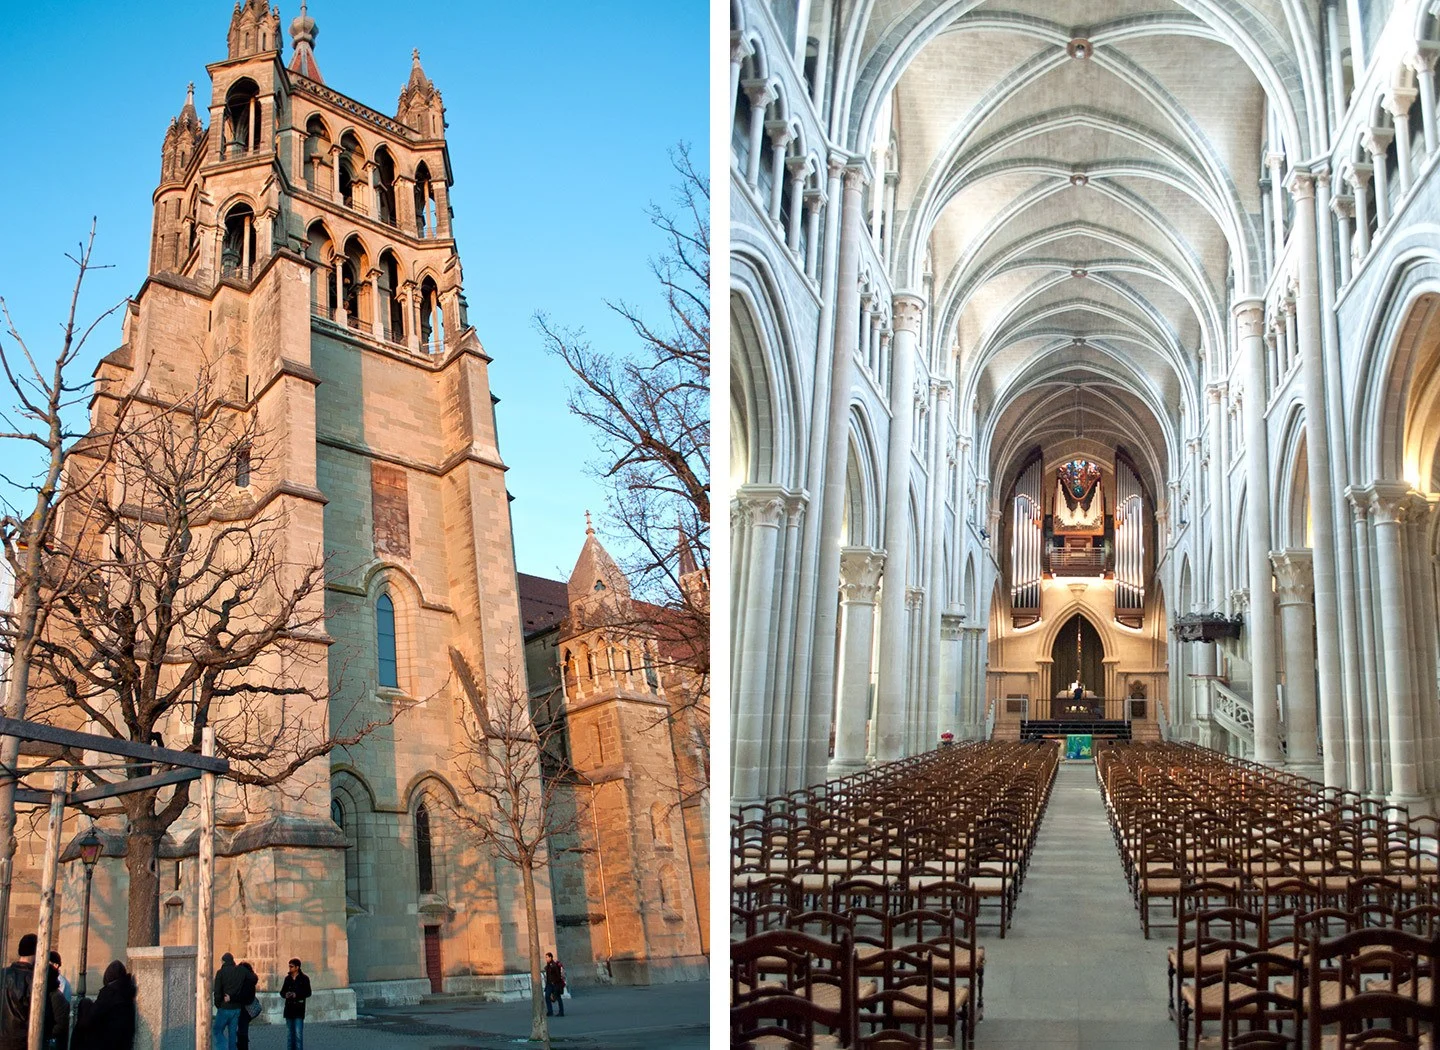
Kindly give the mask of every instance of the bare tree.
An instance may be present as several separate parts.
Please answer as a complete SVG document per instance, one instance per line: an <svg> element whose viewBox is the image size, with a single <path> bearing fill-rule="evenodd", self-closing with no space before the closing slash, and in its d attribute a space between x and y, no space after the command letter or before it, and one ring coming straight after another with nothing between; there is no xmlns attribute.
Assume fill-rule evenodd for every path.
<svg viewBox="0 0 1440 1050"><path fill-rule="evenodd" d="M353 745L383 721L348 726L344 736L330 731L324 590L327 566L320 550L296 550L278 501L255 501L251 481L266 478L266 441L251 411L222 397L210 368L204 368L192 390L173 402L144 401L116 429L109 460L80 501L87 519L82 530L64 526L64 548L76 582L51 594L50 618L34 649L39 686L33 709L36 717L125 739L198 752L205 727L214 727L217 753L232 762L231 779L243 785L273 788L337 747ZM127 820L128 944L159 944L159 884L156 863L161 840L190 804L189 784L132 792L117 801ZM131 766L126 777L144 776L149 770Z"/></svg>
<svg viewBox="0 0 1440 1050"><path fill-rule="evenodd" d="M451 648L450 657L455 676L467 701L468 717L462 718L462 741L456 756L459 777L469 803L456 814L461 825L503 862L516 868L521 875L527 922L532 984L532 1039L549 1043L541 980L541 956L535 874L548 866L557 842L576 839L582 831L587 810L576 785L583 781L569 763L564 716L548 710L535 717L518 663L519 655L483 686L462 654Z"/></svg>
<svg viewBox="0 0 1440 1050"><path fill-rule="evenodd" d="M597 350L581 330L557 326L544 314L536 314L535 323L549 351L563 360L578 380L568 407L592 428L601 455L590 468L611 484L610 517L621 526L627 542L619 557L637 595L650 605L627 607L626 615L639 611L643 620L607 624L614 633L630 631L656 637L678 698L671 715L703 750L694 764L695 791L708 785L710 441L710 271L709 184L682 144L671 155L679 180L672 209L651 206L649 220L665 237L666 251L651 267L661 289L666 311L661 322L647 321L639 309L620 299L606 304L628 323L637 341L629 351Z"/></svg>
<svg viewBox="0 0 1440 1050"><path fill-rule="evenodd" d="M93 384L86 372L76 373L90 337L122 304L111 306L87 323L79 319L80 301L87 274L100 267L91 260L96 236L94 220L86 239L68 259L77 267L68 310L54 356L37 355L19 332L4 298L0 295L0 307L9 341L0 340L0 364L8 389L7 406L0 410L0 441L7 450L0 458L7 467L1 481L29 498L29 509L7 505L0 520L0 540L12 576L13 592L8 608L0 609L0 649L9 660L3 710L9 718L27 717L36 640L44 631L51 602L72 580L71 565L52 555L57 520L69 499L89 486L96 465L108 461L110 436L87 427L81 406L89 397ZM0 777L0 944L6 944L15 847L15 779ZM0 736L0 769L13 770L18 765L20 740ZM24 477L9 470L33 462L36 472ZM129 404L121 401L112 418L123 421ZM83 447L89 451L83 462L74 454Z"/></svg>

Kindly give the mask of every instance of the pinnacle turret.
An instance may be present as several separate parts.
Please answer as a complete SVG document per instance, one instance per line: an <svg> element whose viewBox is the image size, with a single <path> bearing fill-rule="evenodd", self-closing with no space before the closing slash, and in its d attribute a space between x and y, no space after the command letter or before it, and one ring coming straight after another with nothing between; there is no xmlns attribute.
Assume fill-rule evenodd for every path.
<svg viewBox="0 0 1440 1050"><path fill-rule="evenodd" d="M281 46L279 17L278 10L271 9L266 0L244 0L236 3L227 39L228 45L228 59L233 60L278 50Z"/></svg>
<svg viewBox="0 0 1440 1050"><path fill-rule="evenodd" d="M205 135L205 129L194 104L194 82L187 84L186 100L179 115L170 122L162 147L162 182L182 179Z"/></svg>
<svg viewBox="0 0 1440 1050"><path fill-rule="evenodd" d="M429 138L442 138L444 131L444 109L442 97L426 74L421 64L419 52L416 48L412 53L412 67L410 76L399 97L396 119Z"/></svg>
<svg viewBox="0 0 1440 1050"><path fill-rule="evenodd" d="M299 14L290 25L290 30L294 51L289 69L317 82L324 82L314 56L314 45L318 32L318 27L314 19L308 16L306 3L302 2Z"/></svg>

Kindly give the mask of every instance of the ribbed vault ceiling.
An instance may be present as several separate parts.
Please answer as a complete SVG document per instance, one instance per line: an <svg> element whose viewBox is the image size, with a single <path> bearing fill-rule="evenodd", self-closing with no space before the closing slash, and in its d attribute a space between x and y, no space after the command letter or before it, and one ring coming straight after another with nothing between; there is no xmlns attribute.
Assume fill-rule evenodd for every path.
<svg viewBox="0 0 1440 1050"><path fill-rule="evenodd" d="M1250 290L1260 236L1260 190L1266 90L1275 100L1281 137L1303 158L1309 117L1298 109L1298 89L1315 71L1295 68L1287 10L1303 3L1167 0L876 0L865 23L855 93L846 112L857 141L872 142L888 103L898 172L896 286L918 288L926 271L932 276L939 351L957 354L961 406L975 406L997 495L1035 445L1075 444L1077 385L1082 393L1084 447L1130 450L1153 492L1161 492L1182 439L1181 414L1203 412L1204 358L1225 342L1228 285ZM1093 43L1082 58L1068 44L1082 38Z"/></svg>

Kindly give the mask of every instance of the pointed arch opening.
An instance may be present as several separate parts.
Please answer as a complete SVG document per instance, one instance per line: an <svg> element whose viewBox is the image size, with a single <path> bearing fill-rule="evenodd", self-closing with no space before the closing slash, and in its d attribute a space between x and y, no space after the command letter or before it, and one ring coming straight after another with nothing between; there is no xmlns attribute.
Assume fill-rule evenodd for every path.
<svg viewBox="0 0 1440 1050"><path fill-rule="evenodd" d="M227 91L223 113L221 158L234 157L258 150L261 144L261 116L258 84L248 78L240 78Z"/></svg>

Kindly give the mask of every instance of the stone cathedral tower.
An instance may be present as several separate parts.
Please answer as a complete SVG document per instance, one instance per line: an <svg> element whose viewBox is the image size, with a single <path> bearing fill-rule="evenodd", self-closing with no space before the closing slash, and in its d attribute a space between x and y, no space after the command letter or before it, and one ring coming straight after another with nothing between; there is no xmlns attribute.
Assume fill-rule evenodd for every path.
<svg viewBox="0 0 1440 1050"><path fill-rule="evenodd" d="M136 388L163 405L191 389L205 361L230 399L254 413L274 447L261 465L237 478L253 510L283 513L286 561L301 565L328 558L327 638L313 640L311 670L330 697L329 726L399 716L359 745L310 764L286 791L220 793L215 948L252 960L264 991L277 991L288 957L302 956L316 988L311 1017L352 1017L356 1001L414 1001L432 991L519 993L529 969L518 875L463 843L447 816L457 797L451 761L458 734L447 650L460 653L483 678L524 672L510 522L484 348L469 324L447 193L452 181L442 97L415 56L392 117L327 85L314 56L317 27L304 6L289 28L294 47L285 62L279 13L260 0L235 5L225 58L208 66L212 86L203 112L193 89L163 138L149 276L127 311L123 346L103 361L98 378L118 389ZM180 836L163 849L162 941L193 944L193 843ZM126 940L122 906L117 928L98 915L91 931L119 955ZM104 876L123 900L124 863L107 861ZM542 941L553 942L547 899L541 901Z"/></svg>

